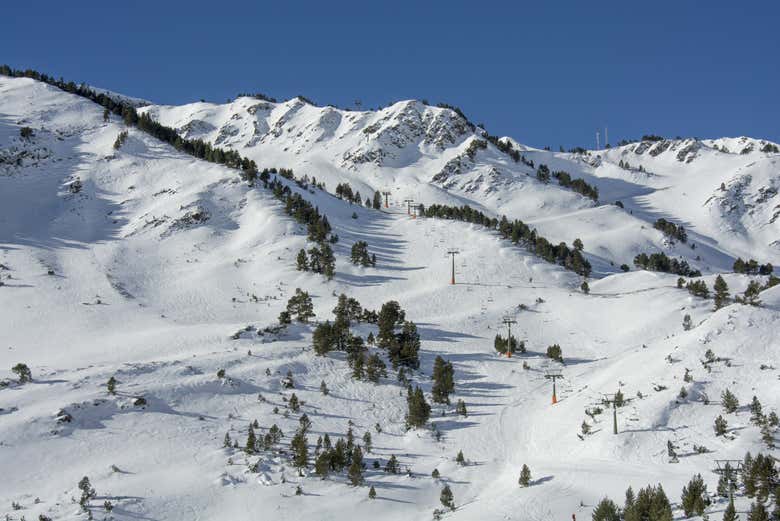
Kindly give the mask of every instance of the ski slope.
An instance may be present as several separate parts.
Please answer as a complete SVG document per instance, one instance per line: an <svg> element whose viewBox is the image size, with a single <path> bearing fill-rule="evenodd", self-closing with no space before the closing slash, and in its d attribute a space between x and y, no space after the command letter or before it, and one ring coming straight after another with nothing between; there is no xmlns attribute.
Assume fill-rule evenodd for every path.
<svg viewBox="0 0 780 521"><path fill-rule="evenodd" d="M97 492L93 514L103 518L102 502L112 500L114 519L207 520L236 519L430 519L443 484L451 485L457 507L445 519L588 519L593 507L605 494L620 502L626 487L662 483L673 502L692 475L701 472L714 491L714 460L767 451L745 405L757 394L767 413L780 407L777 339L780 332L780 287L761 292L762 307L731 305L714 312L712 303L677 288L675 275L638 271L622 273L615 266L652 247L682 255L704 269L707 286L741 254L777 263L776 224L763 222L774 195L724 229L722 215L689 203L712 195L700 177L717 164L696 160L681 166L659 154L646 168L669 162L665 180L630 180L616 165L622 151L608 151L594 167L575 155L526 150L527 158L589 177L608 199L597 205L570 191L539 182L492 146L476 155L477 162L461 173L475 189L458 182L447 188L431 179L475 137L451 112L409 101L378 112L350 113L293 100L279 105L243 97L226 106L206 104L145 108L166 125L189 126L193 135L234 147L266 166L284 166L325 181L329 190L347 180L367 198L377 189L391 189L390 208L377 211L346 203L325 192L292 187L322 210L339 236L335 279L295 270L296 253L308 245L305 229L290 219L269 192L242 182L235 171L191 158L133 128L118 151L112 145L124 126L116 117L104 123L100 106L32 80L0 77L0 158L15 158L0 165L0 378L12 382L0 391L0 474L0 514L18 518L87 519L75 501L78 480L88 475ZM432 363L438 354L454 363L456 384L451 406L434 404L431 421L443 435L437 442L431 429L405 430L406 392L392 371L377 384L353 380L342 352L318 358L311 349L312 325L294 324L280 334L256 332L274 324L296 287L312 293L316 321L331 319L338 294L345 293L370 310L396 299L419 328L422 342L420 370L410 376L430 396ZM370 430L374 448L366 457L365 486L351 487L343 474L322 481L310 471L301 477L282 454L253 455L222 447L225 432L243 445L249 423L257 419L262 434L277 423L288 446L301 414L282 414L293 390L311 421L310 453L318 436L343 437L351 421L357 438ZM420 201L464 204L525 219L556 241L581 237L599 270L588 295L579 290L581 278L516 247L481 227L452 221L408 217L403 200L410 197ZM777 183L776 156L735 157L709 184L730 183L739 161L757 161L750 174L755 183ZM667 244L648 218L672 214L690 224L700 248ZM493 340L507 314L518 320L512 332L528 346L527 354L506 359L495 354ZM712 426L724 388L735 393L743 406L728 418L728 437L715 437ZM613 436L609 409L592 421L584 411L620 389L630 401L618 410L619 435ZM349 264L350 246L365 239L378 264L366 269ZM31 367L34 382L18 386L9 368L22 361ZM732 294L765 277L726 274ZM375 459L383 466L395 454L405 472L395 475L371 468ZM552 405L547 370L561 370L557 405ZM701 362L707 349L729 361L706 371ZM533 486L521 489L517 482L523 463L531 467ZM448 248L458 248L455 285L450 285ZM564 366L543 354L553 342L562 346ZM668 462L667 440L678 446L679 463ZM592 424L593 434L578 438L583 419ZM259 103L253 119L232 117ZM283 389L281 379L290 370L296 388ZM466 401L468 417L455 414L456 400ZM352 331L365 336L376 327L359 323ZM105 391L110 376L118 380L116 396ZM684 332L681 320L690 313L695 327ZM20 138L21 126L33 128L33 139ZM459 449L469 462L463 467L454 462ZM359 153L383 160L356 163ZM693 383L682 382L685 368L691 369ZM704 445L712 452L697 454L692 445ZM368 499L368 486L375 486L377 499ZM710 507L717 518L725 502ZM609 203L624 200L625 212ZM677 398L683 384L689 397ZM324 380L331 393L319 393Z"/></svg>

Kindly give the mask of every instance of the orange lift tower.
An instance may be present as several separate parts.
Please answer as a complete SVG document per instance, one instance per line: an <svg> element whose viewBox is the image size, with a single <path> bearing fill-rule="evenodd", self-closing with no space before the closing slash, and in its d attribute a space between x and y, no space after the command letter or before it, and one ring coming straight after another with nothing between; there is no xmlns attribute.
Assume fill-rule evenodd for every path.
<svg viewBox="0 0 780 521"><path fill-rule="evenodd" d="M552 400L552 404L557 404L556 384L556 380L563 377L562 373L558 372L549 372L549 371L545 374L545 378L552 380L553 385Z"/></svg>
<svg viewBox="0 0 780 521"><path fill-rule="evenodd" d="M507 349L507 358L511 358L512 351L512 347L511 324L517 324L517 321L513 319L509 316L504 316L502 319L502 323L507 326L508 330Z"/></svg>
<svg viewBox="0 0 780 521"><path fill-rule="evenodd" d="M389 208L388 198L391 193L390 191L383 191L382 194L384 195L385 199L385 208Z"/></svg>
<svg viewBox="0 0 780 521"><path fill-rule="evenodd" d="M454 263L455 255L459 254L460 253L458 250L454 249L449 249L446 253L452 257L451 285L455 285L455 268Z"/></svg>

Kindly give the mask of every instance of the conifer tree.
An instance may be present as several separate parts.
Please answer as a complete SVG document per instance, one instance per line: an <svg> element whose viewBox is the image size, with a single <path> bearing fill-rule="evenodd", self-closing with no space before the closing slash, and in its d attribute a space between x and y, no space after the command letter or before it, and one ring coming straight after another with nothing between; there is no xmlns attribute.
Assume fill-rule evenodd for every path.
<svg viewBox="0 0 780 521"><path fill-rule="evenodd" d="M442 489L440 495L440 500L441 504L451 510L455 510L453 494L449 485L445 485Z"/></svg>
<svg viewBox="0 0 780 521"><path fill-rule="evenodd" d="M723 517L723 521L737 521L738 518L736 512L733 500L731 497L727 506L724 511Z"/></svg>
<svg viewBox="0 0 780 521"><path fill-rule="evenodd" d="M728 389L727 389L722 392L721 397L722 405L726 413L734 413L739 406L739 402L735 395Z"/></svg>
<svg viewBox="0 0 780 521"><path fill-rule="evenodd" d="M465 417L467 416L467 411L465 402L461 399L459 399L456 405L456 413Z"/></svg>
<svg viewBox="0 0 780 521"><path fill-rule="evenodd" d="M714 426L714 430L717 436L723 436L726 432L728 425L727 420L720 415L715 419Z"/></svg>
<svg viewBox="0 0 780 521"><path fill-rule="evenodd" d="M525 463L521 470L520 476L518 482L521 487L526 487L530 486L531 477L531 473L529 468Z"/></svg>
<svg viewBox="0 0 780 521"><path fill-rule="evenodd" d="M256 447L256 437L254 429L252 423L249 426L247 439L245 447L245 452L248 454L254 454Z"/></svg>
<svg viewBox="0 0 780 521"><path fill-rule="evenodd" d="M714 290L714 294L715 310L721 309L723 307L728 303L729 295L728 286L722 276L718 275L713 286Z"/></svg>
<svg viewBox="0 0 780 521"><path fill-rule="evenodd" d="M305 250L301 249L297 256L296 262L298 271L309 271L309 262L308 257Z"/></svg>
<svg viewBox="0 0 780 521"><path fill-rule="evenodd" d="M389 348L397 341L394 332L396 325L403 323L405 317L405 313L401 308L397 301L389 301L383 304L377 318L378 331L377 340L377 346L384 348Z"/></svg>
<svg viewBox="0 0 780 521"><path fill-rule="evenodd" d="M393 474L397 474L399 470L399 465L396 456L392 454L385 466L385 472Z"/></svg>
<svg viewBox="0 0 780 521"><path fill-rule="evenodd" d="M376 492L374 486L371 486L368 494L369 499L375 499L376 497ZM369 206L370 201L367 198L366 201L366 206Z"/></svg>
<svg viewBox="0 0 780 521"><path fill-rule="evenodd" d="M756 395L754 395L751 402L750 406L751 418L751 422L759 426L764 421L764 417L761 404Z"/></svg>
<svg viewBox="0 0 780 521"><path fill-rule="evenodd" d="M598 504L594 510L592 516L592 521L620 521L620 516L618 507L613 501L605 497Z"/></svg>
<svg viewBox="0 0 780 521"><path fill-rule="evenodd" d="M12 372L18 376L20 385L21 384L27 383L32 381L31 371L27 365L23 363L18 363L12 367Z"/></svg>
<svg viewBox="0 0 780 521"><path fill-rule="evenodd" d="M589 294L590 289L588 284L587 281L583 281L580 287L580 288L584 294Z"/></svg>
<svg viewBox="0 0 780 521"><path fill-rule="evenodd" d="M363 476L362 472L363 464L363 456L360 446L355 446L352 452L351 464L348 470L348 478L353 486L360 486L363 482Z"/></svg>
<svg viewBox="0 0 780 521"><path fill-rule="evenodd" d="M364 448L366 453L371 453L372 447L372 439L371 435L369 431L366 431L362 437L363 443Z"/></svg>
<svg viewBox="0 0 780 521"><path fill-rule="evenodd" d="M465 458L463 454L462 450L459 450L457 455L456 458L456 463L463 466L466 464Z"/></svg>
<svg viewBox="0 0 780 521"><path fill-rule="evenodd" d="M107 390L110 395L112 395L116 394L116 380L114 376L111 376L107 382Z"/></svg>
<svg viewBox="0 0 780 521"><path fill-rule="evenodd" d="M321 479L325 479L329 473L331 466L331 454L330 450L325 450L317 456L315 460L314 471Z"/></svg>
<svg viewBox="0 0 780 521"><path fill-rule="evenodd" d="M750 511L748 512L747 521L770 521L769 515L765 507L761 502L758 501L751 504Z"/></svg>
<svg viewBox="0 0 780 521"><path fill-rule="evenodd" d="M320 356L324 356L331 350L334 348L335 341L334 336L334 329L330 322L326 320L326 322L318 324L315 328L312 335L312 342L315 353Z"/></svg>
<svg viewBox="0 0 780 521"><path fill-rule="evenodd" d="M373 209L379 210L381 207L382 201L382 197L380 192L379 191L375 191L373 198L373 202L372 203Z"/></svg>
<svg viewBox="0 0 780 521"><path fill-rule="evenodd" d="M298 412L300 409L300 403L295 393L292 393L288 403L289 407L292 412Z"/></svg>
<svg viewBox="0 0 780 521"><path fill-rule="evenodd" d="M683 323L683 327L685 331L687 331L691 330L693 326L691 317L688 313L684 315Z"/></svg>
<svg viewBox="0 0 780 521"><path fill-rule="evenodd" d="M700 517L710 502L707 492L707 488L700 474L695 474L688 484L682 491L681 501L682 507L686 517L690 517L695 514Z"/></svg>
<svg viewBox="0 0 780 521"><path fill-rule="evenodd" d="M324 380L322 380L320 386L320 391L323 395L327 396L329 394L329 390Z"/></svg>
<svg viewBox="0 0 780 521"><path fill-rule="evenodd" d="M307 467L308 463L308 442L304 432L298 430L291 441L291 448L293 452L293 463L295 467L301 470Z"/></svg>
<svg viewBox="0 0 780 521"><path fill-rule="evenodd" d="M432 378L433 378L432 395L433 401L437 403L449 403L449 394L454 391L454 371L451 363L444 360L441 356L437 356L434 363Z"/></svg>
<svg viewBox="0 0 780 521"><path fill-rule="evenodd" d="M429 419L431 410L430 406L425 400L422 390L417 386L413 392L410 387L408 392L407 400L408 412L406 418L407 426L411 428L416 427L422 427Z"/></svg>

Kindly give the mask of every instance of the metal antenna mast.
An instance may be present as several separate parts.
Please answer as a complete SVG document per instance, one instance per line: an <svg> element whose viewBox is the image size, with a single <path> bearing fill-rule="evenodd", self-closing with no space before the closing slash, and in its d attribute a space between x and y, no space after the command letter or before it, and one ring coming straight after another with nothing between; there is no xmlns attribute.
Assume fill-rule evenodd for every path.
<svg viewBox="0 0 780 521"><path fill-rule="evenodd" d="M455 267L454 263L455 255L459 254L460 253L458 250L454 249L449 249L447 252L448 255L451 255L452 259L451 283L453 286L455 283Z"/></svg>
<svg viewBox="0 0 780 521"><path fill-rule="evenodd" d="M388 199L388 198L391 193L392 192L387 191L383 191L382 194L384 195L385 199L385 208L389 208Z"/></svg>
<svg viewBox="0 0 780 521"><path fill-rule="evenodd" d="M502 323L507 326L508 330L507 349L507 358L511 358L512 351L512 347L511 324L517 324L517 321L509 316L504 316L502 319Z"/></svg>
<svg viewBox="0 0 780 521"><path fill-rule="evenodd" d="M556 380L563 377L562 373L559 372L547 371L544 378L552 380L553 385L552 400L552 404L557 404L556 384Z"/></svg>
<svg viewBox="0 0 780 521"><path fill-rule="evenodd" d="M596 132L596 150L600 150L600 140L599 142L600 135L598 129Z"/></svg>
<svg viewBox="0 0 780 521"><path fill-rule="evenodd" d="M617 419L617 406L616 393L614 394L604 394L604 398L603 401L608 404L611 403L613 407L613 434L618 434Z"/></svg>

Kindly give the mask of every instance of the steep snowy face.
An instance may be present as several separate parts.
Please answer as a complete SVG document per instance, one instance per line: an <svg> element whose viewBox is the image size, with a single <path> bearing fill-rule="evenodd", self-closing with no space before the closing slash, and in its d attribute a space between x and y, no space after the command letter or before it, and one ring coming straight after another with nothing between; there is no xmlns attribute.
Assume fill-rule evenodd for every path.
<svg viewBox="0 0 780 521"><path fill-rule="evenodd" d="M256 161L260 167L284 165L325 182L330 188L347 181L365 197L378 190L390 190L397 201L411 199L424 204L470 205L492 214L526 221L555 243L583 239L586 252L602 273L614 272L622 264L630 265L638 253L660 251L684 259L704 272L729 268L737 256L757 258L764 262L780 263L779 156L775 143L743 137L712 140L654 138L606 150L565 153L534 149L506 137L497 142L452 109L427 106L419 101L403 101L377 111L351 111L315 106L300 98L278 103L244 96L225 105L198 103L177 107L148 106L141 109L165 124L179 129L184 136L206 140L220 146L235 149ZM587 198L554 177L547 180L537 177L537 170L544 164L554 174L560 171L598 191L598 199ZM683 225L693 238L689 245L676 244L652 227L659 217Z"/></svg>

